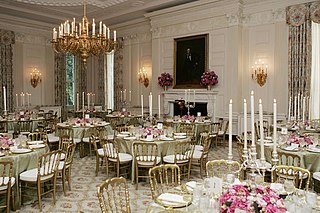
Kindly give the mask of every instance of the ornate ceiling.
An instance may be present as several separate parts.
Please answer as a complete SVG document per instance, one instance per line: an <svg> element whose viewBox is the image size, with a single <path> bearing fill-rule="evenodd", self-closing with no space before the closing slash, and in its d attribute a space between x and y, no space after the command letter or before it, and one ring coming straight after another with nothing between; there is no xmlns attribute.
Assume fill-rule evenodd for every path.
<svg viewBox="0 0 320 213"><path fill-rule="evenodd" d="M7 23L13 25L17 24L23 26L36 27L43 30L50 30L59 24L64 20L68 19L70 20L74 17L79 20L83 15L83 0L0 0L0 19L2 23ZM87 0L87 16L91 21L93 17L98 21L102 21L108 25L114 25L140 18L144 18L144 14L158 10L197 1L198 0Z"/></svg>

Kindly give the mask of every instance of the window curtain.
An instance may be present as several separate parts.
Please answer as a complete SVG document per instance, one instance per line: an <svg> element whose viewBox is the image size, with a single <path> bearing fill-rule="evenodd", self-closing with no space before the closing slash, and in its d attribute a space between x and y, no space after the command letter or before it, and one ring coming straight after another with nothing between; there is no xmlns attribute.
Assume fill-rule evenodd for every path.
<svg viewBox="0 0 320 213"><path fill-rule="evenodd" d="M76 56L76 74L75 89L76 93L79 93L79 108L82 109L82 106L86 106L87 96L87 64L84 64L80 56ZM83 91L85 95L85 101L84 99L83 101L82 95ZM84 103L82 102L84 101Z"/></svg>
<svg viewBox="0 0 320 213"><path fill-rule="evenodd" d="M311 78L311 95L310 93L311 101L311 106L310 104L311 109L310 114L311 112L311 118L315 119L319 119L320 117L319 107L320 105L320 53L320 24L313 22L312 23L312 57Z"/></svg>
<svg viewBox="0 0 320 213"><path fill-rule="evenodd" d="M59 53L55 53L54 58L54 66L55 86L55 105L61 106L61 117L62 121L66 120L67 116L66 101L66 55L64 54Z"/></svg>
<svg viewBox="0 0 320 213"><path fill-rule="evenodd" d="M0 107L1 113L4 109L4 105L3 88L5 85L6 89L6 95L7 111L14 111L13 94L13 55L12 46L15 42L15 35L13 31L1 30L0 28L0 74L1 72L0 79L1 84L0 101Z"/></svg>
<svg viewBox="0 0 320 213"><path fill-rule="evenodd" d="M288 86L289 92L289 96L293 100L297 100L291 102L291 108L294 112L293 117L298 119L302 119L302 113L299 113L300 117L298 118L298 112L302 112L302 107L303 97L310 96L311 72L312 47L311 43L312 39L311 34L311 20L318 23L320 19L320 2L313 2L304 4L294 5L287 8L286 13L287 24L289 25L289 77ZM308 109L304 112L308 115Z"/></svg>
<svg viewBox="0 0 320 213"><path fill-rule="evenodd" d="M121 110L120 93L123 89L123 38L118 38L118 45L117 49L114 54L114 105L115 109L120 110Z"/></svg>

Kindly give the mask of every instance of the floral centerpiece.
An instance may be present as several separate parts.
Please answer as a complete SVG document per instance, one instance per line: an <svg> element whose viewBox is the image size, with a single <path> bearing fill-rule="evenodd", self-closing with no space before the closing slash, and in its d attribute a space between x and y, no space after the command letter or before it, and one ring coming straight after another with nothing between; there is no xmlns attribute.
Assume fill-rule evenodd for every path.
<svg viewBox="0 0 320 213"><path fill-rule="evenodd" d="M285 213L287 210L282 199L280 198L278 194L269 187L257 186L255 188L251 188L246 185L236 185L231 186L227 191L223 193L219 199L220 208L220 212L227 213L233 213L237 209L245 210L247 212L252 212L281 213Z"/></svg>
<svg viewBox="0 0 320 213"><path fill-rule="evenodd" d="M171 75L169 74L171 73L169 73L163 72L165 73L161 73L161 74L158 78L158 83L160 86L165 88L165 90L167 86L171 86L173 83L173 79Z"/></svg>
<svg viewBox="0 0 320 213"><path fill-rule="evenodd" d="M0 136L0 145L1 149L8 149L9 147L14 145L14 143L12 139L6 136Z"/></svg>
<svg viewBox="0 0 320 213"><path fill-rule="evenodd" d="M156 138L162 134L162 130L155 128L151 127L147 127L143 129L143 137L147 137L149 135L153 135L153 138Z"/></svg>
<svg viewBox="0 0 320 213"><path fill-rule="evenodd" d="M289 145L293 144L297 144L301 147L305 146L305 145L309 146L307 145L312 145L313 143L313 138L311 136L307 135L302 135L302 136L295 133L292 133L289 137L287 141L288 146Z"/></svg>
<svg viewBox="0 0 320 213"><path fill-rule="evenodd" d="M213 71L207 70L209 71L206 71L202 74L200 84L206 86L210 87L216 85L218 82L218 75Z"/></svg>
<svg viewBox="0 0 320 213"><path fill-rule="evenodd" d="M191 115L184 115L183 117L182 115L182 120L186 122L194 122L195 120L195 116Z"/></svg>

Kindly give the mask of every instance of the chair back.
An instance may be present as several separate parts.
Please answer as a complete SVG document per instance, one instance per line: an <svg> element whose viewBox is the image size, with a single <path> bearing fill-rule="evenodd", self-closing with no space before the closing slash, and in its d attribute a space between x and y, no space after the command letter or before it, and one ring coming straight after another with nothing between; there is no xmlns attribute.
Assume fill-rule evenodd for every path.
<svg viewBox="0 0 320 213"><path fill-rule="evenodd" d="M174 152L175 157L174 158L174 163L185 163L189 162L193 155L195 147L191 141L183 141L181 142L177 142L174 147L175 151Z"/></svg>
<svg viewBox="0 0 320 213"><path fill-rule="evenodd" d="M70 144L69 144L67 148L65 159L65 166L67 167L71 165L73 161L74 154L75 152L76 144L72 144L74 143Z"/></svg>
<svg viewBox="0 0 320 213"><path fill-rule="evenodd" d="M17 131L18 133L23 132L31 132L32 130L32 120L23 120L25 121L19 120L17 124Z"/></svg>
<svg viewBox="0 0 320 213"><path fill-rule="evenodd" d="M210 134L217 136L216 135L218 134L220 126L220 123L218 122L214 122L210 124Z"/></svg>
<svg viewBox="0 0 320 213"><path fill-rule="evenodd" d="M8 131L8 121L4 120L5 121L0 121L0 132L5 133L9 132Z"/></svg>
<svg viewBox="0 0 320 213"><path fill-rule="evenodd" d="M109 160L110 158L118 161L119 159L118 152L119 154L118 148L118 144L116 140L114 140L111 142L106 139L104 139L100 141L100 143L103 149L104 153Z"/></svg>
<svg viewBox="0 0 320 213"><path fill-rule="evenodd" d="M60 160L60 156L61 154L60 150L56 150L58 151L53 151L39 156L38 161L38 181L40 181L43 179L47 178L47 177L56 175L56 171L57 172Z"/></svg>
<svg viewBox="0 0 320 213"><path fill-rule="evenodd" d="M156 166L150 169L149 170L149 177L152 196L153 200L157 200L155 199L161 194L175 187L180 185L180 169L178 165L174 164L161 164L163 165Z"/></svg>
<svg viewBox="0 0 320 213"><path fill-rule="evenodd" d="M195 136L195 125L191 123L180 123L178 128L178 132L185 133L186 133L187 136L192 138L192 140Z"/></svg>
<svg viewBox="0 0 320 213"><path fill-rule="evenodd" d="M297 154L291 152L279 151L278 153L278 157L279 161L278 165L282 165L293 166L300 167L301 159L301 157Z"/></svg>
<svg viewBox="0 0 320 213"><path fill-rule="evenodd" d="M10 195L11 184L13 172L13 165L12 161L8 160L2 160L4 161L0 161L0 187L1 191L7 190L7 196L11 196Z"/></svg>
<svg viewBox="0 0 320 213"><path fill-rule="evenodd" d="M74 132L72 128L70 127L64 127L58 126L57 130L59 138L60 137L68 137L73 139L74 135Z"/></svg>
<svg viewBox="0 0 320 213"><path fill-rule="evenodd" d="M67 149L69 145L73 144L73 142L71 138L70 138L66 135L62 136L60 136L59 139L59 145L58 149L64 151L62 152L67 152Z"/></svg>
<svg viewBox="0 0 320 213"><path fill-rule="evenodd" d="M276 182L283 183L285 179L286 180L293 180L296 188L308 190L310 182L310 172L306 169L299 167L283 165L279 165L278 167L277 165L273 171L272 178L272 182Z"/></svg>
<svg viewBox="0 0 320 213"><path fill-rule="evenodd" d="M129 199L129 195L127 183L125 178L121 177L114 177L116 178L108 179L99 185L98 188L97 193L101 210L104 213L110 212L121 213L129 213L131 212Z"/></svg>
<svg viewBox="0 0 320 213"><path fill-rule="evenodd" d="M212 141L213 135L208 133L209 132L202 132L201 134L200 132L200 137L199 144L203 146L202 155L202 157L207 157Z"/></svg>
<svg viewBox="0 0 320 213"><path fill-rule="evenodd" d="M134 157L135 161L141 165L152 166L156 166L158 157L158 144L150 142L135 142L133 145Z"/></svg>
<svg viewBox="0 0 320 213"><path fill-rule="evenodd" d="M44 141L46 144L47 140L48 142L47 133L43 132L33 132L28 134L28 139L32 141Z"/></svg>
<svg viewBox="0 0 320 213"><path fill-rule="evenodd" d="M221 160L216 160L208 161L206 164L207 177L211 177L215 176L224 179L227 174L235 174L239 179L240 175L240 166L239 162L235 161L228 161L223 159Z"/></svg>
<svg viewBox="0 0 320 213"><path fill-rule="evenodd" d="M220 131L223 131L224 136L227 132L229 127L229 120L223 120L222 123Z"/></svg>

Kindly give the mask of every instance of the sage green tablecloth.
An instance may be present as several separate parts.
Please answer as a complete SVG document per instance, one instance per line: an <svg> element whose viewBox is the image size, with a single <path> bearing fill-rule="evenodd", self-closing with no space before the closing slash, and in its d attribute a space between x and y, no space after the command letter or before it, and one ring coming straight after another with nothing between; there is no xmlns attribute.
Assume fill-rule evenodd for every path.
<svg viewBox="0 0 320 213"><path fill-rule="evenodd" d="M59 123L58 126L67 127L72 127L74 134L74 138L78 139L82 139L82 137L86 137L90 135L86 135L86 130L87 130L92 127L102 127L100 126L93 126L95 125L89 126L73 126L62 123ZM108 135L112 134L112 128L108 123L103 126L106 128ZM56 130L56 136L59 136L58 132Z"/></svg>
<svg viewBox="0 0 320 213"><path fill-rule="evenodd" d="M277 148L278 153L279 151L287 153L293 153L299 155L301 159L300 166L303 168L308 169L311 173L320 171L320 153L317 153L304 150L294 151L287 151L280 148ZM265 146L265 157L268 162L271 163L272 157L273 146ZM260 144L257 144L257 149L258 157L260 158L261 149L260 148Z"/></svg>
<svg viewBox="0 0 320 213"><path fill-rule="evenodd" d="M168 141L158 140L152 142L158 144L158 156L160 156L162 161L162 157L167 155L174 154L174 147L175 143L179 142L186 141L190 140L190 138L187 138L183 139L176 139L172 141ZM122 152L130 154L133 156L134 155L133 150L133 143L136 142L142 142L139 140L125 140L124 138L120 137L116 137L116 140L119 146L119 152ZM134 161L132 161L132 182L134 179Z"/></svg>
<svg viewBox="0 0 320 213"><path fill-rule="evenodd" d="M21 205L20 196L19 186L18 182L19 178L19 174L25 171L35 168L37 168L38 158L40 156L48 151L48 147L44 147L46 148L36 149L32 152L21 154L12 154L1 157L0 156L0 160L9 160L13 162L13 177L15 177L15 185L13 186L14 200L13 210L19 209ZM36 198L36 193L35 196Z"/></svg>

